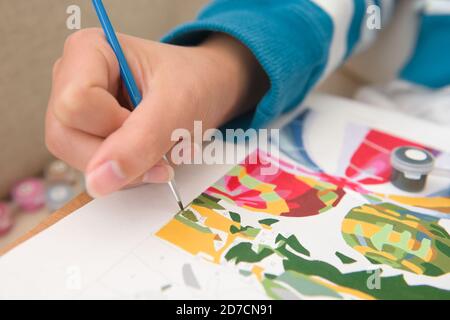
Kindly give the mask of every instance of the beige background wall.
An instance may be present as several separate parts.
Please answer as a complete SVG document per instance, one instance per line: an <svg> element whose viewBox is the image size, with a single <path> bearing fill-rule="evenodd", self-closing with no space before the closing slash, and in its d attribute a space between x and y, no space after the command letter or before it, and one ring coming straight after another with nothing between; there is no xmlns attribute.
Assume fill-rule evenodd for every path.
<svg viewBox="0 0 450 320"><path fill-rule="evenodd" d="M66 8L73 3L82 8L82 27L99 26L90 1L91 0L0 0L0 198L6 193L16 179L39 173L50 157L45 148L44 141L44 118L51 82L50 76L53 63L61 53L65 38L72 32L66 28ZM197 11L208 0L105 0L105 4L118 31L156 40L175 25L194 17Z"/></svg>

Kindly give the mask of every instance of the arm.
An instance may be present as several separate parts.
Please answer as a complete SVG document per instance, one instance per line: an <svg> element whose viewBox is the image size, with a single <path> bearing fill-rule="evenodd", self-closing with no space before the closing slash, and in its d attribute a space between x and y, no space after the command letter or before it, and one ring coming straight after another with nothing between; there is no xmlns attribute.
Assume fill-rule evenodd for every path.
<svg viewBox="0 0 450 320"><path fill-rule="evenodd" d="M212 32L226 33L244 44L253 54L268 76L271 87L260 101L252 119L251 126L257 128L264 126L282 114L290 111L298 105L316 84L337 68L356 52L365 48L376 38L377 30L370 30L366 26L366 13L370 4L380 5L384 24L393 10L395 0L341 0L337 1L323 0L275 0L271 1L257 0L219 0L211 3L200 15L197 21L178 28L164 38L164 42L180 45L198 45Z"/></svg>
<svg viewBox="0 0 450 320"><path fill-rule="evenodd" d="M173 169L160 159L176 144L171 139L172 133L181 127L193 131L194 121L201 120L204 128L216 128L248 111L253 111L250 126L260 128L297 106L311 89L325 76L348 58L365 37L359 32L364 11L352 10L355 3L365 4L365 0L217 0L204 10L197 21L179 28L165 38L165 44L123 35L119 38L143 96L141 105L132 113L127 110L129 103L121 82L117 61L101 30L82 30L72 35L66 42L63 55L54 66L52 92L50 97L46 125L46 139L48 147L53 154L86 173L87 188L90 194L97 197L104 196L131 184L167 182L173 178Z"/></svg>

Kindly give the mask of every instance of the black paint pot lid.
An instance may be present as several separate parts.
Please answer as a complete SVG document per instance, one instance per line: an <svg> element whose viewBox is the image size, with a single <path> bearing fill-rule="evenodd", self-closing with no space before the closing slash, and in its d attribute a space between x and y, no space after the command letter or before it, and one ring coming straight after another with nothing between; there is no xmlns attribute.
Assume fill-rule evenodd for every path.
<svg viewBox="0 0 450 320"><path fill-rule="evenodd" d="M434 168L435 163L435 159L433 155L427 150L421 148L404 146L394 149L391 155L391 163L393 168L397 170L408 174L409 175L428 175Z"/></svg>

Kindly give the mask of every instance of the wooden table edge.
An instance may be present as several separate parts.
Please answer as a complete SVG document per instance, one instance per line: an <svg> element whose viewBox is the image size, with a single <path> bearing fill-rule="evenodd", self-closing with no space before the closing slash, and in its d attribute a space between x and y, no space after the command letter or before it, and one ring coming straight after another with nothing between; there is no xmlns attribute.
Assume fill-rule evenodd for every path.
<svg viewBox="0 0 450 320"><path fill-rule="evenodd" d="M37 226L10 244L4 247L0 248L0 257L4 255L25 242L47 229L87 204L92 201L91 197L85 193L82 193L74 199L61 209L52 214L46 219Z"/></svg>

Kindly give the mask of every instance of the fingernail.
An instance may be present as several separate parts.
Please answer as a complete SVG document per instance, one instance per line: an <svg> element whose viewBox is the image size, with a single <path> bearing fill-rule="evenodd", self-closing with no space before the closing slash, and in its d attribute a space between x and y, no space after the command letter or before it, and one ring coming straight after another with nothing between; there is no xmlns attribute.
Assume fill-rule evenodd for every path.
<svg viewBox="0 0 450 320"><path fill-rule="evenodd" d="M99 167L87 175L86 180L86 185L87 191L92 198L97 198L105 196L120 189L126 182L126 177L119 165L116 161L109 161Z"/></svg>
<svg viewBox="0 0 450 320"><path fill-rule="evenodd" d="M172 180L173 179L175 174L173 168L167 165L157 165L151 169L144 175L143 180L144 183L166 183Z"/></svg>

